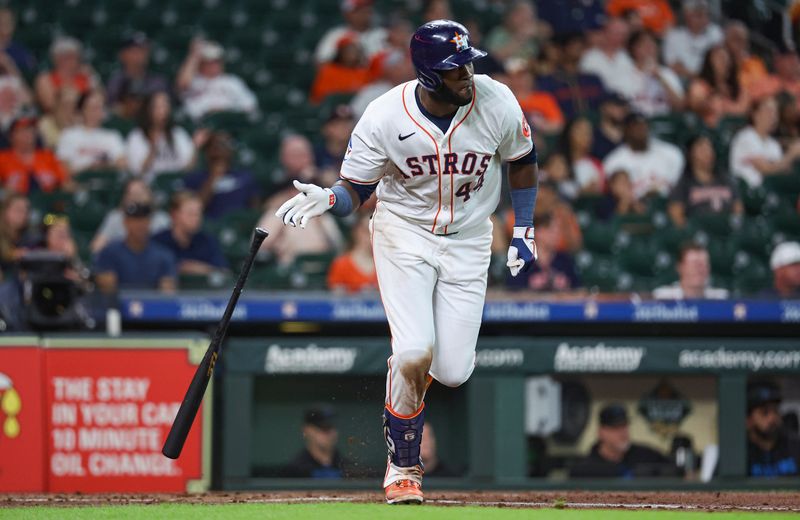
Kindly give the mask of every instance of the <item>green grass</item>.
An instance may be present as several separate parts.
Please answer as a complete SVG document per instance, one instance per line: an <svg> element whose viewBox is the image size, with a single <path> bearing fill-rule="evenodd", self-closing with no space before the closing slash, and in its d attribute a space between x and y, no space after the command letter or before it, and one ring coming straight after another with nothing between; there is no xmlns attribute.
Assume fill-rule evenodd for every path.
<svg viewBox="0 0 800 520"><path fill-rule="evenodd" d="M173 504L89 507L36 507L0 509L0 519L56 519L60 520L83 519L107 519L122 520L146 518L207 520L220 519L294 520L303 519L339 520L363 519L376 520L386 519L411 520L511 520L522 519L549 520L675 520L709 518L709 512L592 510L543 509L522 509L475 507L393 506L378 504L236 504L214 505ZM743 520L747 519L770 520L797 518L794 514L780 513L734 512L730 513L714 513L711 520Z"/></svg>

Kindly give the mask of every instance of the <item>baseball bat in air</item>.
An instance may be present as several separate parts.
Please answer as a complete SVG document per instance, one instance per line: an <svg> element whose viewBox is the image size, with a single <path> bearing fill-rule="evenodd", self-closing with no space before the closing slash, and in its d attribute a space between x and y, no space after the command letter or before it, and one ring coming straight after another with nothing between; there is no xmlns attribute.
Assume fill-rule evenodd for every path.
<svg viewBox="0 0 800 520"><path fill-rule="evenodd" d="M226 334L233 313L260 246L268 235L267 231L260 227L255 229L249 252L240 271L239 276L222 317L218 324L211 342L191 381L162 449L162 453L168 458L175 459L179 457L192 425L221 352L221 346Z"/></svg>

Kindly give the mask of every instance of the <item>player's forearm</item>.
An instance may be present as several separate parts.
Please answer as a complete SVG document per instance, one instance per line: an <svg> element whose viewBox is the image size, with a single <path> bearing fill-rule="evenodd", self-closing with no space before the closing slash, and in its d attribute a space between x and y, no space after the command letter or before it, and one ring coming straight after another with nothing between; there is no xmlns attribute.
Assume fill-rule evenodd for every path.
<svg viewBox="0 0 800 520"><path fill-rule="evenodd" d="M347 180L343 179L335 183L331 190L336 196L336 201L330 210L332 214L342 217L350 214L357 210L372 194L378 184L354 184Z"/></svg>
<svg viewBox="0 0 800 520"><path fill-rule="evenodd" d="M514 211L515 219L515 227L532 227L537 194L538 178L538 168L536 163L526 164L513 164L509 164L508 176L511 189L512 206Z"/></svg>

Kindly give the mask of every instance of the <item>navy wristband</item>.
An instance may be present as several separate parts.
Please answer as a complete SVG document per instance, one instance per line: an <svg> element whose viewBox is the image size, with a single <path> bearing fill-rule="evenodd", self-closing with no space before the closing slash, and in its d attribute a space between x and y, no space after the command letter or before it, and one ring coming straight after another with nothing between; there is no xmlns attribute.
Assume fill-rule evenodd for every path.
<svg viewBox="0 0 800 520"><path fill-rule="evenodd" d="M533 217L538 189L537 187L513 189L511 191L512 206L514 211L515 221L515 227L533 227Z"/></svg>
<svg viewBox="0 0 800 520"><path fill-rule="evenodd" d="M335 194L336 199L334 204L329 211L334 215L340 217L345 217L349 215L353 212L353 206L352 199L349 192L344 186L339 185L335 185L329 189Z"/></svg>

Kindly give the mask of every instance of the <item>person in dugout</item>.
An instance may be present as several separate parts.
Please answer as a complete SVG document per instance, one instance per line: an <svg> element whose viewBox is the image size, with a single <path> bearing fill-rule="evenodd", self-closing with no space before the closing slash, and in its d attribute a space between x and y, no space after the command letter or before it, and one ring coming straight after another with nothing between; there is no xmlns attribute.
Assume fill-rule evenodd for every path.
<svg viewBox="0 0 800 520"><path fill-rule="evenodd" d="M747 462L748 476L757 477L776 477L797 476L800 472L800 438L789 433L784 427L782 418L779 412L782 396L780 387L772 381L752 381L747 387L747 408L746 427L748 439L747 450Z"/></svg>

